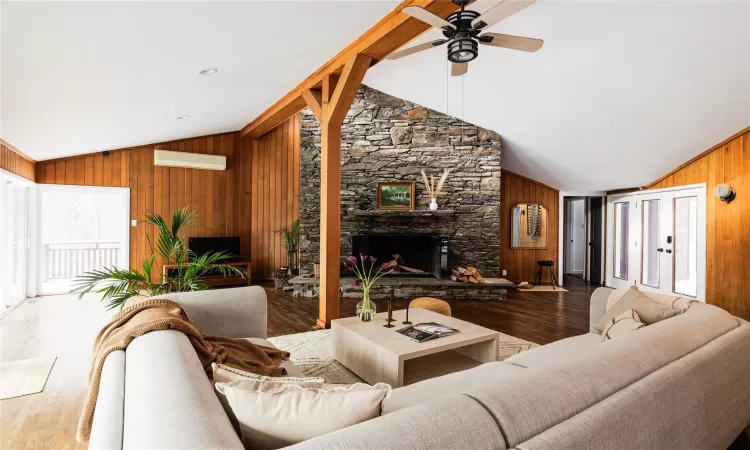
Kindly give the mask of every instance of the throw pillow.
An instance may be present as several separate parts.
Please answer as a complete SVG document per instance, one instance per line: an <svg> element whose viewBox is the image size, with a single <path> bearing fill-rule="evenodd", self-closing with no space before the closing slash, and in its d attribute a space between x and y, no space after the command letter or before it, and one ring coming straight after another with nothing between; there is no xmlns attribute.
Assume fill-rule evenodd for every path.
<svg viewBox="0 0 750 450"><path fill-rule="evenodd" d="M649 325L680 314L685 310L677 309L653 300L637 289L629 289L616 304L614 304L593 328L602 333L605 326L615 317L630 309L635 310L644 324Z"/></svg>
<svg viewBox="0 0 750 450"><path fill-rule="evenodd" d="M603 341L607 341L624 335L637 330L645 326L641 321L638 314L635 310L630 309L613 318L605 327L603 331Z"/></svg>
<svg viewBox="0 0 750 450"><path fill-rule="evenodd" d="M221 364L212 363L213 379L216 382L229 382L241 380L271 381L281 383L303 383L307 384L311 383L321 385L315 387L321 387L325 383L325 379L320 377L271 377L252 373L228 366Z"/></svg>
<svg viewBox="0 0 750 450"><path fill-rule="evenodd" d="M325 389L309 388L290 383L271 383L263 381L244 381L216 384L216 389L225 396L240 425L243 442L246 448L263 449L274 449L291 445L380 416L381 402L390 395L391 388L388 384L379 383L373 386L362 384Z"/></svg>

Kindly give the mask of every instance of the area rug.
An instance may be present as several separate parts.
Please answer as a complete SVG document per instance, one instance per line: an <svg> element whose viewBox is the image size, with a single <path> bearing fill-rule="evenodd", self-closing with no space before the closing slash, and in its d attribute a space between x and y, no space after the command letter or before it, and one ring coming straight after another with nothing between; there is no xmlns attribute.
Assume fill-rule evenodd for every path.
<svg viewBox="0 0 750 450"><path fill-rule="evenodd" d="M559 286L554 288L550 285L538 285L530 289L526 289L516 288L521 292L567 292L569 291Z"/></svg>
<svg viewBox="0 0 750 450"><path fill-rule="evenodd" d="M318 330L303 333L274 337L268 339L273 345L291 353L290 360L307 376L323 377L327 383L338 384L350 384L364 381L333 358L332 343L332 330ZM499 346L499 362L509 357L538 346L538 344L500 333Z"/></svg>
<svg viewBox="0 0 750 450"><path fill-rule="evenodd" d="M5 399L27 395L41 392L44 388L49 375L56 360L56 356L51 358L36 358L6 362L0 362L0 399Z"/></svg>

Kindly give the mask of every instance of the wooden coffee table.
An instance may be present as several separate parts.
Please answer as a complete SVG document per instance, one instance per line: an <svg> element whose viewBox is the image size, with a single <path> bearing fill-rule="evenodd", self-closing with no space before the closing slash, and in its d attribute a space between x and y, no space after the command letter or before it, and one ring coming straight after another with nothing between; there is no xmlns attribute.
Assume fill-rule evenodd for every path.
<svg viewBox="0 0 750 450"><path fill-rule="evenodd" d="M401 323L405 320L405 310L393 311L395 328L384 328L387 313L379 313L372 322L362 322L356 317L333 320L331 326L333 337L333 351L335 359L369 383L383 382L398 387L478 366L483 363L496 361L498 357L498 332L464 321L419 308L409 310L409 319L413 324L434 322L460 330L457 334L418 343L395 331L406 326Z"/></svg>

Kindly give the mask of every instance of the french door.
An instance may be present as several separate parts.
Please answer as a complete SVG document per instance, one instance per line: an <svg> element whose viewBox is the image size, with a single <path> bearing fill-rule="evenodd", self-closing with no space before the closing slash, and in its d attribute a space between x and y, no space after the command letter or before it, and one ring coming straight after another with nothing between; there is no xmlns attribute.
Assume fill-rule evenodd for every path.
<svg viewBox="0 0 750 450"><path fill-rule="evenodd" d="M11 308L26 298L26 262L27 250L26 227L26 206L27 200L26 185L13 177L2 175L0 179L0 305L2 309Z"/></svg>
<svg viewBox="0 0 750 450"><path fill-rule="evenodd" d="M607 212L607 285L616 288L628 288L634 285L645 291L690 297L705 301L706 241L706 217L705 184L665 189L649 190L628 194L608 197Z"/></svg>

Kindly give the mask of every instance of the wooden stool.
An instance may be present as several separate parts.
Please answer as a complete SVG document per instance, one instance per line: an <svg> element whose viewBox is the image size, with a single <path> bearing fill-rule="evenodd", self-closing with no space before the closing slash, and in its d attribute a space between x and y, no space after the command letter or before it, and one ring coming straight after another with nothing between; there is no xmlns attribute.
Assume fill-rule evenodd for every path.
<svg viewBox="0 0 750 450"><path fill-rule="evenodd" d="M548 260L544 260L540 261L537 261L539 268L536 275L534 285L539 285L541 281L542 273L544 267L547 267L551 276L553 290L558 284L554 272L554 261Z"/></svg>
<svg viewBox="0 0 750 450"><path fill-rule="evenodd" d="M421 308L429 310L446 316L451 317L451 310L450 305L446 302L440 299L425 297L412 300L409 305L409 308Z"/></svg>

